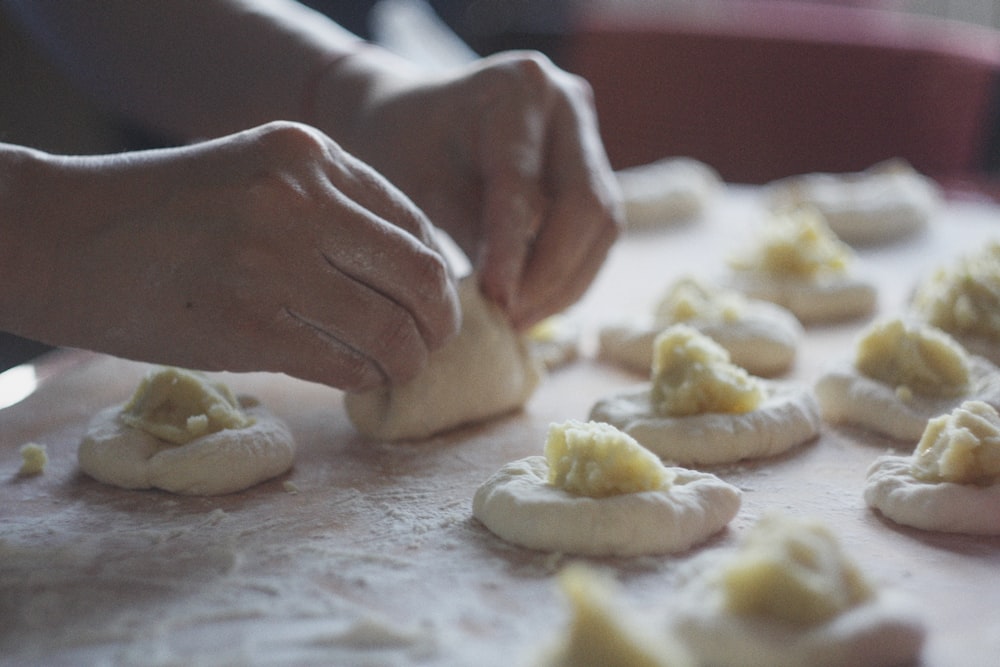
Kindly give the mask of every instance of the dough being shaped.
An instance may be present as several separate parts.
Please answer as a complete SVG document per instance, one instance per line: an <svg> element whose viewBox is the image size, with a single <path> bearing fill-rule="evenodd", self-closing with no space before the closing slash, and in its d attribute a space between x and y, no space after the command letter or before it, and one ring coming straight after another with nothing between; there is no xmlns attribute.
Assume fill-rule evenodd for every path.
<svg viewBox="0 0 1000 667"><path fill-rule="evenodd" d="M689 667L693 664L683 647L652 624L646 615L635 612L621 603L617 585L614 579L577 562L563 569L558 576L560 586L571 606L572 616L564 637L537 662L537 667Z"/></svg>
<svg viewBox="0 0 1000 667"><path fill-rule="evenodd" d="M938 268L919 284L911 299L910 310L913 316L950 334L972 353L988 358L995 364L1000 364L1000 242L994 241L976 251L957 259L949 265Z"/></svg>
<svg viewBox="0 0 1000 667"><path fill-rule="evenodd" d="M812 594L824 589L828 594L841 596L856 586L855 566L849 562L836 563L837 556L825 552L813 535L787 545L790 562L744 553L706 554L687 566L694 574L682 586L672 628L700 663L717 667L801 667L808 664L829 667L853 667L857 665L906 665L918 657L926 635L922 620L914 614L912 602L891 591L875 589L862 580L860 591L830 615L824 613L814 620L782 618L792 613L785 603L802 604L797 598L803 593ZM758 593L765 597L757 609L734 608L728 581L734 569L746 566L763 574ZM787 538L763 536L773 545ZM769 518L765 518L752 530L757 531ZM745 563L746 555L758 562ZM754 575L745 570L736 576Z"/></svg>
<svg viewBox="0 0 1000 667"><path fill-rule="evenodd" d="M877 292L871 280L853 274L854 253L851 248L835 237L820 214L813 209L802 208L774 213L766 222L755 245L745 254L731 259L730 285L751 297L773 302L787 308L804 324L849 320L870 314L876 306Z"/></svg>
<svg viewBox="0 0 1000 667"><path fill-rule="evenodd" d="M492 418L521 408L531 396L540 381L543 370L531 353L525 339L514 331L500 310L481 295L474 276L459 282L459 294L463 317L461 330L453 340L431 354L427 365L413 380L402 386L381 388L367 392L346 394L344 401L348 416L357 430L370 439L393 441L425 438L458 426Z"/></svg>
<svg viewBox="0 0 1000 667"><path fill-rule="evenodd" d="M629 227L644 228L669 225L688 220L702 214L719 195L724 186L717 172L706 164L690 158L674 157L621 170L616 173L623 195L626 223Z"/></svg>
<svg viewBox="0 0 1000 667"><path fill-rule="evenodd" d="M980 535L1000 535L1000 417L995 408L979 401L967 401L950 413L930 420L912 456L885 455L877 459L868 470L864 496L866 503L893 521L925 530Z"/></svg>
<svg viewBox="0 0 1000 667"><path fill-rule="evenodd" d="M252 398L240 397L239 410L246 419L246 425L239 428L226 428L193 435L181 444L158 437L147 430L128 425L123 417L134 403L127 403L106 408L93 417L78 449L78 460L82 471L100 482L128 489L145 489L156 488L180 494L197 495L217 495L240 491L285 472L292 466L296 447L294 439L285 424ZM203 415L192 415L194 422L204 423Z"/></svg>
<svg viewBox="0 0 1000 667"><path fill-rule="evenodd" d="M682 552L704 541L727 525L737 512L741 502L739 489L710 474L672 467L673 481L664 489L596 498L571 494L548 483L549 467L544 456L531 456L505 465L481 485L474 495L473 513L491 532L508 542L534 550L590 556L633 556Z"/></svg>
<svg viewBox="0 0 1000 667"><path fill-rule="evenodd" d="M778 375L788 370L793 363L803 334L802 326L794 315L783 307L768 301L747 298L734 290L710 287L692 278L681 278L670 287L653 316L603 327L599 333L599 356L634 372L645 374L649 372L654 338L665 328L681 322L694 328L715 341L728 351L732 362L753 374L766 377ZM672 297L686 298L688 302L696 299L706 305L694 305L683 314L678 313L679 308L664 308Z"/></svg>
<svg viewBox="0 0 1000 667"><path fill-rule="evenodd" d="M814 207L823 215L833 232L845 242L854 245L883 243L907 237L925 228L940 205L941 197L940 189L933 180L917 172L905 160L893 159L875 165L864 171L853 173L815 173L799 175L779 180L768 185L765 190L771 206L777 209L806 205Z"/></svg>
<svg viewBox="0 0 1000 667"><path fill-rule="evenodd" d="M929 378L943 378L960 375L966 378L965 383L946 392L935 391L944 385L943 380L937 379L922 388L870 377L858 369L856 360L844 360L832 363L816 382L815 392L823 418L826 422L852 424L894 439L915 442L920 439L930 419L949 412L966 400L977 399L995 406L1000 405L1000 369L983 357L967 355L963 348L939 330L898 320L890 320L883 323L874 323L859 341L859 353L865 341L881 331L904 333L903 338L892 337L882 340L885 355L899 354L900 358L894 361L886 361L886 367L911 368L906 374L912 379L922 374ZM962 363L957 365L949 359L948 348L959 353ZM934 334L925 340L904 340L906 335L919 337ZM873 348L868 356L873 358L880 348Z"/></svg>

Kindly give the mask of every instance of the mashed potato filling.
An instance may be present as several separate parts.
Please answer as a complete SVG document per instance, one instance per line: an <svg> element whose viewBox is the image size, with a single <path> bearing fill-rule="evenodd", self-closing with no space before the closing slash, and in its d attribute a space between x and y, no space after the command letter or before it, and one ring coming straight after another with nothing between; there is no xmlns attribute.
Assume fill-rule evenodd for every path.
<svg viewBox="0 0 1000 667"><path fill-rule="evenodd" d="M598 498L660 489L670 484L675 476L662 463L658 457L635 441L632 437L605 423L570 421L550 425L544 451L549 468L548 483L573 494Z"/></svg>
<svg viewBox="0 0 1000 667"><path fill-rule="evenodd" d="M715 321L732 322L738 321L746 309L747 301L740 293L730 290L714 289L692 277L684 277L675 282L667 291L654 309L654 318L656 322L665 325L686 322L698 319Z"/></svg>
<svg viewBox="0 0 1000 667"><path fill-rule="evenodd" d="M978 252L962 258L951 267L938 269L919 288L914 295L913 308L932 325L953 334L975 335L1000 340L1000 242L992 242Z"/></svg>
<svg viewBox="0 0 1000 667"><path fill-rule="evenodd" d="M141 382L129 402L124 406L120 418L128 426L142 430L158 438L177 445L183 445L203 435L229 429L241 429L252 425L254 421L243 412L231 390L225 384L209 382L205 376L192 371L169 367L160 369L146 376Z"/></svg>
<svg viewBox="0 0 1000 667"><path fill-rule="evenodd" d="M906 323L897 318L871 326L858 342L854 366L864 375L894 387L904 395L910 392L928 396L958 396L966 391L970 382L970 364L965 349L943 331L926 325Z"/></svg>
<svg viewBox="0 0 1000 667"><path fill-rule="evenodd" d="M918 479L930 482L950 482L960 484L993 484L1000 476L1000 416L995 408L981 401L965 401L950 413L930 420L924 433L914 452L911 473Z"/></svg>
<svg viewBox="0 0 1000 667"><path fill-rule="evenodd" d="M651 377L652 384L651 395L652 407L659 416L674 417L708 413L747 413L758 407L765 396L761 381L730 362L729 353L716 342L687 325L676 325L661 332L654 341Z"/></svg>
<svg viewBox="0 0 1000 667"><path fill-rule="evenodd" d="M720 575L726 606L733 614L773 618L789 623L808 626L824 622L872 597L874 591L854 563L847 558L832 533L820 523L772 516L761 519L747 535L739 552Z"/></svg>
<svg viewBox="0 0 1000 667"><path fill-rule="evenodd" d="M767 275L808 280L817 280L824 277L845 275L854 256L853 251L832 232L823 217L817 210L807 207L798 207L775 213L768 221L761 233L759 243L749 254L733 259L731 263L734 268L742 270L753 270Z"/></svg>

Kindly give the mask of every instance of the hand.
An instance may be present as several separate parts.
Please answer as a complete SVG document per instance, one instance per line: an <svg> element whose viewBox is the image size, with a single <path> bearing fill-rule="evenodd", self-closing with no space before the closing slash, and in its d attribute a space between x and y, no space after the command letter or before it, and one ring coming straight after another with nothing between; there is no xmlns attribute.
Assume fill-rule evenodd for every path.
<svg viewBox="0 0 1000 667"><path fill-rule="evenodd" d="M127 357L206 370L273 370L355 391L410 378L423 366L429 353L456 332L459 316L453 280L432 239L432 228L421 212L390 184L314 128L286 123L274 123L208 142L181 148L94 158L52 158L43 161L42 177L31 180L38 208L30 212L35 225L21 225L30 238L19 248L36 266L21 266L21 316L12 329L53 343L90 348Z"/></svg>
<svg viewBox="0 0 1000 667"><path fill-rule="evenodd" d="M570 305L584 293L599 269L621 226L620 196L600 140L588 88L582 80L558 69L540 54L509 53L487 58L447 78L434 80L392 62L382 65L383 55L367 56L363 51L343 64L328 83L343 86L345 81L368 77L362 111L354 114L340 138L351 151L375 167L410 196L432 220L454 238L476 265L484 292L506 309L515 325L524 328ZM343 111L332 111L328 116L343 125ZM322 98L316 110L316 122L323 125Z"/></svg>

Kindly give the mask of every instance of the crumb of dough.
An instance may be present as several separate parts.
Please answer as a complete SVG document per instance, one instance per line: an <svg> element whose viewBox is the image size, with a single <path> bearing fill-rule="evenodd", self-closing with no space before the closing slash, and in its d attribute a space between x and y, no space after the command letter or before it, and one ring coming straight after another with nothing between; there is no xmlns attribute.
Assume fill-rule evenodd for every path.
<svg viewBox="0 0 1000 667"><path fill-rule="evenodd" d="M661 631L652 629L646 619L621 604L619 591L613 579L585 565L572 563L558 574L558 583L570 606L571 616L565 635L536 663L538 667L689 667L693 664L683 647Z"/></svg>
<svg viewBox="0 0 1000 667"><path fill-rule="evenodd" d="M678 593L672 629L700 663L721 667L800 667L807 664L834 667L907 664L919 655L925 636L924 621L913 613L913 604L892 591L880 589L867 580L833 534L819 521L771 515L760 520L737 549L727 553L708 553L688 564L691 573Z"/></svg>
<svg viewBox="0 0 1000 667"><path fill-rule="evenodd" d="M300 493L301 491L300 487L296 484L290 480L286 480L283 484L283 489L287 492L294 495Z"/></svg>
<svg viewBox="0 0 1000 667"><path fill-rule="evenodd" d="M19 471L19 475L24 476L35 476L43 473L48 463L48 457L45 445L31 442L21 446L20 451L22 462Z"/></svg>

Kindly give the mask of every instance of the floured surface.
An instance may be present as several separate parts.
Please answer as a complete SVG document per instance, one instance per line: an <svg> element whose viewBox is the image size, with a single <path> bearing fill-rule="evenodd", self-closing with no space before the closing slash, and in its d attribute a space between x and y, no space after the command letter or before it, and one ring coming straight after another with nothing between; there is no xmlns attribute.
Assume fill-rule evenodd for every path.
<svg viewBox="0 0 1000 667"><path fill-rule="evenodd" d="M596 398L644 379L593 360L594 340L584 340L584 359L550 374L522 413L424 442L387 445L366 442L353 432L334 390L271 375L223 376L236 392L253 394L288 424L300 447L292 472L242 493L212 498L188 498L155 491L123 491L89 480L76 469L76 445L93 413L127 397L148 367L89 354L59 372L30 399L0 412L0 653L15 663L78 664L104 660L119 664L233 664L526 665L562 631L568 614L553 575L567 560L506 545L471 518L471 501L477 486L504 463L541 452L549 422L584 418ZM923 532L894 525L866 508L862 495L867 467L893 444L855 429L824 426L820 439L772 460L708 469L743 490L743 506L727 530L690 552L673 556L594 560L620 579L625 605L665 607L678 587L678 568L700 553L731 548L761 514L774 510L817 517L827 522L871 579L914 596L931 622L922 665L987 667L1000 650L1000 539ZM599 322L647 307L663 284L681 273L718 267L759 215L739 190L704 219L682 228L625 236L578 311L592 335ZM878 278L881 314L895 314L920 273L1000 232L1000 210L980 205L956 204L936 218L925 235L859 254L859 261ZM812 383L828 358L845 353L865 322L808 328L791 378ZM30 441L46 446L50 462L40 476L19 477L20 446Z"/></svg>

